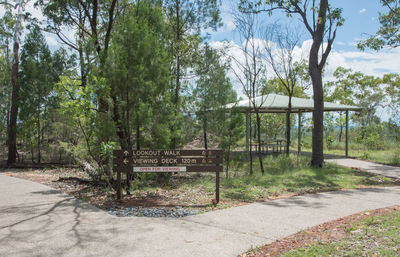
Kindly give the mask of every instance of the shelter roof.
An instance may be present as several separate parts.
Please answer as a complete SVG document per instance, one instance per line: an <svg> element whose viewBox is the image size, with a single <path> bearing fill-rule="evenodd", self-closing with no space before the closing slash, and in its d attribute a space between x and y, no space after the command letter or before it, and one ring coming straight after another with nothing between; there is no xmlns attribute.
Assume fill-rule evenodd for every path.
<svg viewBox="0 0 400 257"><path fill-rule="evenodd" d="M260 108L260 113L282 113L287 112L288 109L289 97L287 96L275 94L269 94L256 97L255 100L256 106ZM314 109L314 103L313 99L301 98L296 97L292 97L292 112L296 113L300 111L303 112L312 112ZM324 101L324 111L361 111L361 107L340 104ZM228 109L238 108L242 112L253 112L254 110L252 105L249 105L249 99L243 100L236 103L227 104L226 107Z"/></svg>

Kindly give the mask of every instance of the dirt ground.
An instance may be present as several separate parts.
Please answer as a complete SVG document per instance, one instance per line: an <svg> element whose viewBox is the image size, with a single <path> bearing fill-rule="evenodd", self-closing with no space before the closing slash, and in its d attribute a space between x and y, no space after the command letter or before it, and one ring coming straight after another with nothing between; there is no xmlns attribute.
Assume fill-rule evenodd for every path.
<svg viewBox="0 0 400 257"><path fill-rule="evenodd" d="M143 190L135 192L129 195L124 192L124 198L118 202L115 198L116 194L114 190L104 186L93 184L84 172L82 172L78 169L68 168L56 168L54 169L10 169L1 172L2 174L32 181L47 185L62 192L72 195L79 199L83 200L103 209L115 206L122 207L159 207L172 208L178 206L205 211L247 204L245 202L221 200L217 207L213 206L212 201L215 197L214 193L208 191L203 188L192 188L188 189L172 188L156 188L150 191ZM183 180L187 180L194 179L187 174L177 174L172 176L171 183L179 183Z"/></svg>

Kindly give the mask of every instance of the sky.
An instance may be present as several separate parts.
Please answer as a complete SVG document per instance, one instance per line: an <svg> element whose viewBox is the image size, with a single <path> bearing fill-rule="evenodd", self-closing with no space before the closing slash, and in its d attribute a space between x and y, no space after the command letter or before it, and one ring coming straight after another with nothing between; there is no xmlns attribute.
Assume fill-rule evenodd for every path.
<svg viewBox="0 0 400 257"><path fill-rule="evenodd" d="M356 45L361 39L365 39L369 35L373 35L380 26L378 21L379 11L385 11L378 0L330 0L331 4L335 7L342 8L345 21L344 26L338 28L332 51L329 57L324 78L326 80L334 80L332 75L335 69L340 66L362 72L369 75L380 76L386 73L396 73L400 72L400 48L396 49L385 49L378 52L371 50L367 50L363 52L357 49ZM221 42L227 41L233 44L239 44L239 35L235 28L234 19L232 13L233 8L237 7L237 1L221 0L221 13L222 21L224 25L216 31L209 31L210 37L207 41L212 45L216 46L221 45ZM300 21L298 17L287 18L284 14L275 12L273 16L269 17L264 13L259 15L260 19L266 24L271 23L292 23ZM300 23L296 28L304 29L303 33L304 37L299 45L299 50L306 59L311 43L310 36ZM54 35L45 33L45 39L52 50L61 46ZM33 7L34 1L29 1L27 9L32 15L40 20L44 20L41 11ZM3 12L2 7L0 5L0 16ZM71 38L74 32L71 32Z"/></svg>
<svg viewBox="0 0 400 257"><path fill-rule="evenodd" d="M385 11L378 0L332 0L331 3L334 7L342 8L345 21L344 25L338 28L332 51L329 57L326 69L325 80L332 80L333 71L340 66L362 72L369 75L380 76L386 73L398 73L400 70L400 49L385 49L378 52L371 50L366 50L364 53L356 48L357 42L368 37L368 35L372 35L379 29L380 25L378 19L379 15L379 11ZM210 32L210 37L208 40L211 45L218 45L223 41L228 41L235 44L239 44L238 33L235 29L234 19L232 14L233 1L223 0L222 3L221 14L224 25L215 32ZM275 13L270 17L267 14L263 13L258 15L266 23L291 23L298 22L299 18L295 16L288 18L283 14ZM299 47L302 52L306 54L311 44L309 33L304 29L303 33L304 37L301 41ZM300 24L295 26L303 30L303 26Z"/></svg>

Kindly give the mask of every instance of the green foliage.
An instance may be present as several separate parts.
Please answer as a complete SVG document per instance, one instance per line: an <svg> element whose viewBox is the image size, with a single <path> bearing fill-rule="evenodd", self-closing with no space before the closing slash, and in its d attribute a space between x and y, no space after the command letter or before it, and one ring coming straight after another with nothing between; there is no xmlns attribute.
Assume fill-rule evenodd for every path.
<svg viewBox="0 0 400 257"><path fill-rule="evenodd" d="M55 111L58 107L59 100L54 90L54 86L57 82L60 76L64 74L74 63L73 58L68 58L65 50L59 50L51 53L41 32L39 26L33 26L30 32L26 37L21 54L20 73L20 98L24 100L20 102L19 125L20 134L23 140L29 145L27 148L30 152L33 160L34 151L37 157L37 162L41 162L41 149L47 147L46 141L57 141L51 137L55 134L47 128L51 128L51 121L54 117Z"/></svg>
<svg viewBox="0 0 400 257"><path fill-rule="evenodd" d="M385 46L394 47L398 47L400 44L400 36L399 32L400 24L400 1L396 0L380 0L381 4L386 10L386 12L379 12L379 21L381 25L376 34L358 43L358 48L362 50L369 48L376 50L380 50Z"/></svg>
<svg viewBox="0 0 400 257"><path fill-rule="evenodd" d="M226 76L226 66L220 62L220 57L216 51L206 44L202 51L202 57L198 62L196 66L196 73L198 78L196 81L196 86L193 91L194 107L196 110L196 115L198 119L199 125L202 129L203 133L212 132L216 135L220 135L224 129L225 124L221 122L226 116L226 110L224 106L229 103L236 101L236 93L232 88L232 86L229 80Z"/></svg>
<svg viewBox="0 0 400 257"><path fill-rule="evenodd" d="M173 59L170 64L171 73L174 77L173 84L173 95L172 100L174 109L172 118L174 122L171 127L171 133L172 139L170 147L175 148L181 144L181 138L186 136L182 130L183 119L182 115L187 109L186 105L188 101L186 92L188 91L189 80L187 76L191 75L189 70L200 56L199 47L202 40L201 35L201 30L210 28L216 30L221 24L219 6L220 2L216 0L201 0L195 1L191 0L183 1L168 0L162 3L166 13L169 45L169 50Z"/></svg>
<svg viewBox="0 0 400 257"><path fill-rule="evenodd" d="M358 143L365 145L368 149L383 149L385 143L383 139L382 141L382 137L384 129L384 125L381 123L372 123L365 127L360 128L359 134L355 137L355 141Z"/></svg>
<svg viewBox="0 0 400 257"><path fill-rule="evenodd" d="M137 6L132 5L125 10L126 14L118 20L112 42L110 46L106 72L107 82L117 98L117 102L121 116L122 127L117 130L124 131L125 135L130 135L136 132L136 147L166 147L170 142L171 134L168 128L172 126L172 111L169 65L171 58L170 54L167 50L165 37L166 33L165 17L161 8L152 4L148 0ZM122 140L130 140L128 137Z"/></svg>

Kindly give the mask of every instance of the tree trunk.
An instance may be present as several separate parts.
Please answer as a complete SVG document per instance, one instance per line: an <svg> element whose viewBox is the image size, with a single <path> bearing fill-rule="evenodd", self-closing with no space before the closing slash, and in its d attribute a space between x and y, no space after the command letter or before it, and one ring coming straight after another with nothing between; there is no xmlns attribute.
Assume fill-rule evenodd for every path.
<svg viewBox="0 0 400 257"><path fill-rule="evenodd" d="M230 160L230 155L232 139L231 134L229 137L228 150L226 156L226 161L225 165L226 173L226 178L229 178L229 173L228 175Z"/></svg>
<svg viewBox="0 0 400 257"><path fill-rule="evenodd" d="M204 144L204 148L207 149L208 149L207 138L207 120L208 119L204 118L203 123L203 132Z"/></svg>
<svg viewBox="0 0 400 257"><path fill-rule="evenodd" d="M115 94L112 93L113 109L113 120L117 130L117 134L121 148L124 151L130 151L129 144L128 136L126 131L121 120L121 116L120 112L119 103ZM130 192L129 193L131 177L131 172L127 172L127 182L126 180L127 186L127 193L129 196ZM115 90L110 90L113 91Z"/></svg>
<svg viewBox="0 0 400 257"><path fill-rule="evenodd" d="M79 35L78 52L79 54L80 74L81 78L81 86L85 88L87 84L87 76L85 62L85 57L84 55L82 42L84 42L84 33L82 29L77 30L79 31L78 35ZM79 19L79 23L81 27L84 27L84 19L82 15L80 15Z"/></svg>
<svg viewBox="0 0 400 257"><path fill-rule="evenodd" d="M251 113L249 116L249 149L248 149L249 151L249 155L250 175L253 175L253 164L252 160L253 162L252 149L252 130Z"/></svg>
<svg viewBox="0 0 400 257"><path fill-rule="evenodd" d="M262 158L261 145L261 121L259 112L256 112L256 116L257 122L256 127L257 125L257 131L258 149L257 148L259 160L261 172L264 176L264 170Z"/></svg>
<svg viewBox="0 0 400 257"><path fill-rule="evenodd" d="M310 70L313 87L314 95L314 105L313 118L312 141L312 156L311 165L314 167L322 167L324 162L323 149L323 116L324 102L323 95L322 76L321 72L318 68Z"/></svg>
<svg viewBox="0 0 400 257"><path fill-rule="evenodd" d="M136 149L139 150L140 150L140 125L138 122L136 129Z"/></svg>
<svg viewBox="0 0 400 257"><path fill-rule="evenodd" d="M313 42L310 50L309 59L309 70L313 87L314 109L313 113L312 148L312 156L311 165L314 167L322 167L324 162L323 149L323 123L324 101L323 89L322 74L322 70L330 51L333 39L329 40L325 52L322 54L321 61L319 61L319 53L323 40L325 29L326 18L328 7L328 0L320 0L320 7L318 11L318 21L317 27L313 35Z"/></svg>
<svg viewBox="0 0 400 257"><path fill-rule="evenodd" d="M41 161L41 138L40 121L40 103L39 98L40 96L38 94L38 98L37 115L37 148L38 154L37 159L37 163L40 163Z"/></svg>
<svg viewBox="0 0 400 257"><path fill-rule="evenodd" d="M18 38L21 25L22 13L24 4L22 0L18 0L18 9L17 20L15 25L14 38L13 52L14 56L12 68L12 79L11 77L12 85L12 95L11 102L10 121L8 131L8 157L7 164L10 165L15 164L16 160L16 150L17 152L16 145L17 121L19 105L19 86L18 81L19 59L19 38Z"/></svg>
<svg viewBox="0 0 400 257"><path fill-rule="evenodd" d="M289 96L288 110L286 113L286 154L288 157L290 152L291 134L291 122L290 117L291 119L292 101L292 96L290 93Z"/></svg>
<svg viewBox="0 0 400 257"><path fill-rule="evenodd" d="M340 122L340 126L339 139L339 143L342 142L343 127L343 126L342 122ZM342 112L340 112L340 121L343 120L341 118L342 116Z"/></svg>

